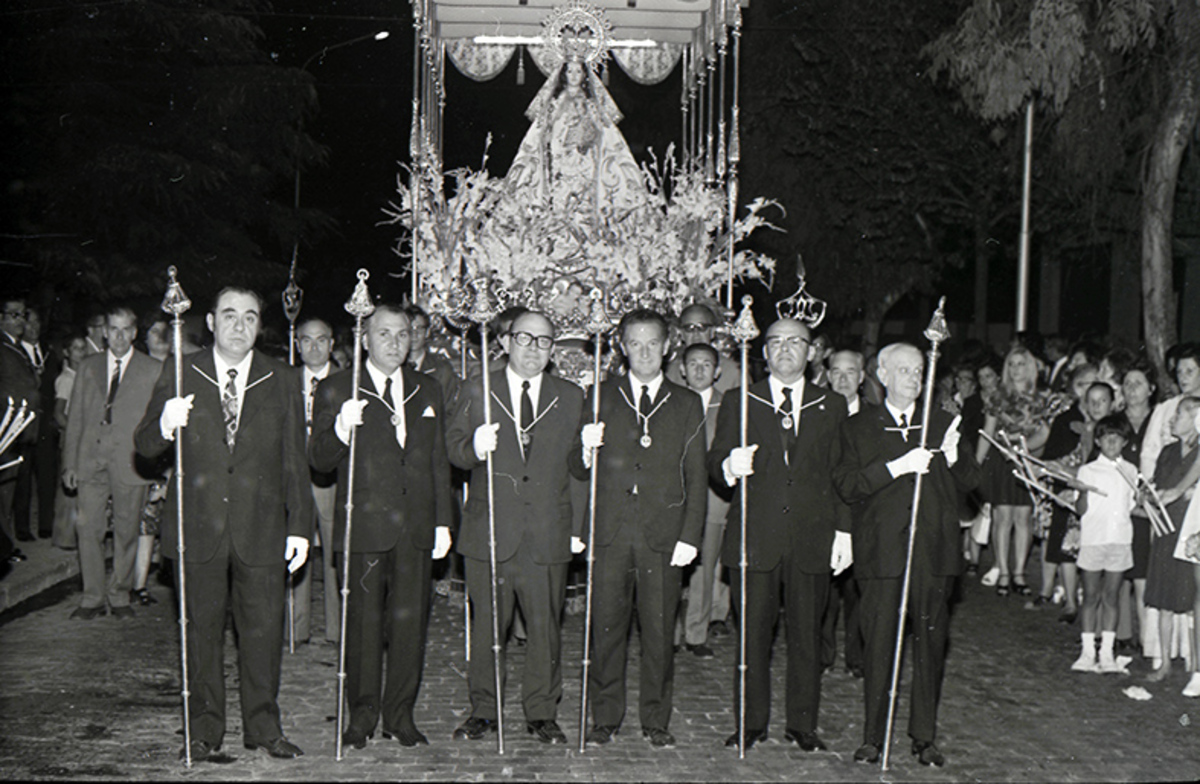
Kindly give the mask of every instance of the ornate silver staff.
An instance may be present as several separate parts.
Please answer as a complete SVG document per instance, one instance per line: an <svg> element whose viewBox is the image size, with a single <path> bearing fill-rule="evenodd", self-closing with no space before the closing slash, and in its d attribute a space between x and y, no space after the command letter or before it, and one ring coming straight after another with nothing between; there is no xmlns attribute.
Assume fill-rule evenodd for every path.
<svg viewBox="0 0 1200 784"><path fill-rule="evenodd" d="M739 759L745 759L745 748L746 654L746 571L748 567L747 539L747 498L749 478L744 476L739 478L740 530L739 575L740 592L739 603L738 696L739 700L738 733ZM751 309L753 298L746 294L742 299L743 308L729 334L740 344L740 374L739 397L740 406L739 443L742 450L748 446L749 358L749 344L760 334Z"/></svg>
<svg viewBox="0 0 1200 784"><path fill-rule="evenodd" d="M36 418L36 412L28 412L28 402L23 399L19 407L15 407L13 399L8 396L6 412L0 423L0 456L7 450L25 428ZM23 462L23 456L18 456L12 460L0 466L0 471L16 466Z"/></svg>
<svg viewBox="0 0 1200 784"><path fill-rule="evenodd" d="M282 292L282 303L285 315L289 322L288 358L290 367L295 365L295 325L301 308L303 292L296 282L294 276L296 264L296 252L295 247L290 271L288 284ZM289 571L287 575L287 585L289 648L290 653L295 653L295 596L294 573Z"/></svg>
<svg viewBox="0 0 1200 784"><path fill-rule="evenodd" d="M181 645L181 668L185 764L188 768L192 767L190 724L190 697L187 652L187 634L185 552L184 513L184 472L182 428L177 427L174 434L177 532L179 618ZM190 309L191 303L177 280L177 269L173 265L168 268L169 284L160 308L172 316L175 397L182 397L183 313Z"/></svg>
<svg viewBox="0 0 1200 784"><path fill-rule="evenodd" d="M919 472L915 478L906 557L899 611L899 620L889 693L889 701L881 770L888 770L895 709L896 704L911 578L911 572L918 518L923 475ZM936 366L940 353L940 344L951 336L944 317L945 298L942 297L924 334L930 342L930 349L927 353L927 361L921 429L919 443L920 448L926 448L932 405Z"/></svg>
<svg viewBox="0 0 1200 784"><path fill-rule="evenodd" d="M349 573L351 549L351 532L355 475L356 427L350 429L345 511L346 521L344 537L339 648L339 656L335 759L341 762L343 755L342 737L346 670L346 646L349 587ZM365 268L357 272L358 281L351 297L344 306L345 310L355 317L351 399L358 403L362 358L363 320L374 312L375 307L370 298L366 282L370 274Z"/></svg>
<svg viewBox="0 0 1200 784"><path fill-rule="evenodd" d="M587 564L583 642L581 698L579 734L579 749L581 753L585 751L586 739L588 684L590 661L590 637L594 576L594 542L599 449L592 449L589 482L589 515L586 557ZM613 326L603 304L603 293L598 289L593 289L590 313L586 328L594 338L592 424L599 424L602 350L604 336Z"/></svg>
<svg viewBox="0 0 1200 784"><path fill-rule="evenodd" d="M504 754L503 697L500 654L501 646L498 613L497 560L493 454L489 451L486 456L490 583L490 596L493 646L492 644L496 697L498 754ZM491 391L489 361L488 324L501 310L491 296L489 278L475 285L475 293L469 318L480 325L483 393L483 413L485 426L491 427Z"/></svg>

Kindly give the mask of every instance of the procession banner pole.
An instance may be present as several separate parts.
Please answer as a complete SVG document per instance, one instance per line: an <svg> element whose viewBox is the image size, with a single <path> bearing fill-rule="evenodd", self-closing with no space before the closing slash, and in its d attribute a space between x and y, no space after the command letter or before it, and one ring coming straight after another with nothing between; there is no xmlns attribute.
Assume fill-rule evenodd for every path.
<svg viewBox="0 0 1200 784"><path fill-rule="evenodd" d="M182 428L178 427L174 431L177 532L179 620L181 644L181 669L185 766L192 767L190 721L190 698L187 650L187 603L185 559L184 508L184 481L183 440ZM182 375L183 315L192 305L177 280L177 269L173 265L168 268L169 284L161 306L163 311L172 315L175 398L182 397Z"/></svg>
<svg viewBox="0 0 1200 784"><path fill-rule="evenodd" d="M897 696L907 613L907 605L911 584L911 572L917 527L923 475L919 472L915 478L905 565L899 609L899 618L891 676L885 738L881 769L888 770L894 718ZM930 340L926 372L921 430L919 441L920 448L926 448L932 406L936 366L940 351L940 344L950 337L944 316L945 297L942 297L928 327L923 334Z"/></svg>
<svg viewBox="0 0 1200 784"><path fill-rule="evenodd" d="M288 284L282 292L282 302L285 314L289 322L288 358L289 366L295 367L295 358L296 320L299 314L303 293L297 284L294 277L298 251L298 245L294 245ZM287 576L288 625L289 653L295 653L295 574L289 570Z"/></svg>
<svg viewBox="0 0 1200 784"><path fill-rule="evenodd" d="M492 646L496 697L498 754L504 754L503 699L500 654L501 650L498 611L497 556L494 487L494 470L492 453L488 452L486 457L489 548L490 582L490 596L492 623ZM488 325L485 319L480 325L484 400L483 407L485 425L490 427L492 423L490 410L491 386L489 377L488 346Z"/></svg>
<svg viewBox="0 0 1200 784"><path fill-rule="evenodd" d="M350 559L357 434L357 426L350 429L345 511L346 521L343 544L343 559L339 645L339 653L335 755L337 762L343 759L343 746L342 741L346 671L346 647ZM359 269L357 274L358 280L351 298L343 308L355 318L351 400L357 403L359 399L359 386L361 377L363 321L375 311L366 283L370 273L365 269Z"/></svg>
<svg viewBox="0 0 1200 784"><path fill-rule="evenodd" d="M590 662L590 636L592 617L594 574L594 542L599 449L592 448L589 482L588 527L585 554L587 566L585 600L585 615L583 631L583 645L579 734L579 751L584 753L586 744L588 685ZM601 370L603 335L612 327L611 322L604 310L601 291L593 289L593 300L588 328L594 338L592 424L599 424L600 418Z"/></svg>
<svg viewBox="0 0 1200 784"><path fill-rule="evenodd" d="M747 498L749 479L744 476L739 478L740 532L739 575L739 608L738 625L739 629L738 670L738 737L739 759L744 759L746 748L745 740L746 656L746 571L748 567L747 539ZM739 445L743 450L748 446L749 358L749 344L760 334L751 309L753 298L748 295L742 297L743 308L731 331L732 337L740 343L739 426Z"/></svg>

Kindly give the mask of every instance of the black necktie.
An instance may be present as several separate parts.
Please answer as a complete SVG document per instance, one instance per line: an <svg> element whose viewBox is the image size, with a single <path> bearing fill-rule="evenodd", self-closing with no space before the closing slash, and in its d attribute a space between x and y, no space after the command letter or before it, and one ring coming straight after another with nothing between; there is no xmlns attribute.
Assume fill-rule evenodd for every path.
<svg viewBox="0 0 1200 784"><path fill-rule="evenodd" d="M905 442L907 442L908 436L908 418L905 413L901 413L900 418L900 422L901 434Z"/></svg>
<svg viewBox="0 0 1200 784"><path fill-rule="evenodd" d="M520 407L520 416L523 451L527 461L532 439L531 431L534 415L532 400L529 392L531 383L525 379L522 384Z"/></svg>
<svg viewBox="0 0 1200 784"><path fill-rule="evenodd" d="M225 439L230 453L234 451L238 421L238 412L236 379L238 372L236 368L229 368L228 373L228 379L222 395L222 406L225 428Z"/></svg>
<svg viewBox="0 0 1200 784"><path fill-rule="evenodd" d="M652 400L649 391L649 385L642 385L642 389L638 404L639 412L643 417L647 417L652 407Z"/></svg>
<svg viewBox="0 0 1200 784"><path fill-rule="evenodd" d="M784 398L781 407L782 418L781 423L784 433L784 441L785 451L790 452L796 441L796 436L795 423L793 417L793 412L792 389L789 387L783 387L783 394Z"/></svg>
<svg viewBox="0 0 1200 784"><path fill-rule="evenodd" d="M121 373L121 360L117 359L115 363L114 370L110 380L108 392L105 405L103 424L111 424L112 420L112 408L120 381Z"/></svg>

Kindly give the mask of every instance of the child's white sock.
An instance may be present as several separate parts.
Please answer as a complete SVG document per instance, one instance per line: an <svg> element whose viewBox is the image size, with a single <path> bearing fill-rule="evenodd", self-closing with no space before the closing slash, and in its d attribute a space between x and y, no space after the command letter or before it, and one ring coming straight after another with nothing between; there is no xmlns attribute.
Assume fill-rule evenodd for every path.
<svg viewBox="0 0 1200 784"><path fill-rule="evenodd" d="M1103 657L1112 658L1114 650L1116 631L1102 631L1101 636L1100 654L1103 659Z"/></svg>
<svg viewBox="0 0 1200 784"><path fill-rule="evenodd" d="M1073 664L1071 669L1075 671L1094 672L1096 669L1095 633L1083 632L1081 635L1081 653L1079 657Z"/></svg>

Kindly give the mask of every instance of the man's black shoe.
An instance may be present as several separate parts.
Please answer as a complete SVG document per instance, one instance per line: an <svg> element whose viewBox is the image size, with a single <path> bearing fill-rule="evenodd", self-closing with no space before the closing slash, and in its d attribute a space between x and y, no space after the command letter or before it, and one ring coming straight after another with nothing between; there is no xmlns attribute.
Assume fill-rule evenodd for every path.
<svg viewBox="0 0 1200 784"><path fill-rule="evenodd" d="M725 636L730 634L730 630L725 621L714 621L709 624L709 634L716 636Z"/></svg>
<svg viewBox="0 0 1200 784"><path fill-rule="evenodd" d="M408 724L397 730L384 730L382 734L384 738L389 739L395 738L401 746L408 747L414 747L418 745L429 745L427 737L416 728L415 725Z"/></svg>
<svg viewBox="0 0 1200 784"><path fill-rule="evenodd" d="M849 674L850 673L854 679L862 679L865 673L862 665L852 665L848 667Z"/></svg>
<svg viewBox="0 0 1200 784"><path fill-rule="evenodd" d="M945 763L945 756L932 742L926 741L918 741L914 740L912 746L912 753L917 757L920 764L927 766L932 766L943 767Z"/></svg>
<svg viewBox="0 0 1200 784"><path fill-rule="evenodd" d="M686 649L698 658L711 658L715 655L713 649L703 643L696 645L686 644Z"/></svg>
<svg viewBox="0 0 1200 784"><path fill-rule="evenodd" d="M660 748L673 748L676 743L674 736L668 731L662 728L643 728L642 733L643 737L647 739L653 747Z"/></svg>
<svg viewBox="0 0 1200 784"><path fill-rule="evenodd" d="M244 742L244 747L249 750L263 749L272 757L279 759L293 759L305 754L300 748L290 742L283 735L271 741L265 742L258 742L248 741Z"/></svg>
<svg viewBox="0 0 1200 784"><path fill-rule="evenodd" d="M157 603L158 600L150 594L146 588L136 589L130 591L130 599L131 603L137 603L143 606L149 606Z"/></svg>
<svg viewBox="0 0 1200 784"><path fill-rule="evenodd" d="M457 740L478 740L483 738L487 734L497 732L497 721L472 716L467 719L454 731L453 738Z"/></svg>
<svg viewBox="0 0 1200 784"><path fill-rule="evenodd" d="M881 754L881 749L879 745L869 743L865 743L857 749L854 755L855 762L862 762L874 764L879 761Z"/></svg>
<svg viewBox="0 0 1200 784"><path fill-rule="evenodd" d="M371 738L371 734L352 726L343 732L342 737L342 742L344 746L349 746L356 749L364 749L367 745L368 739Z"/></svg>
<svg viewBox="0 0 1200 784"><path fill-rule="evenodd" d="M35 540L35 538L31 532L27 531L16 531L16 537L17 541L24 542L30 542Z"/></svg>
<svg viewBox="0 0 1200 784"><path fill-rule="evenodd" d="M71 618L76 618L87 621L106 614L106 607L102 605L101 606L89 608L85 607L80 607L71 613Z"/></svg>
<svg viewBox="0 0 1200 784"><path fill-rule="evenodd" d="M586 744L603 745L610 743L618 732L618 726L610 725L596 725L587 734L585 741Z"/></svg>
<svg viewBox="0 0 1200 784"><path fill-rule="evenodd" d="M796 743L803 750L808 752L817 751L825 751L829 749L824 742L819 738L815 731L808 732L785 729L785 740Z"/></svg>
<svg viewBox="0 0 1200 784"><path fill-rule="evenodd" d="M193 739L190 744L190 748L191 752L190 756L193 763L207 760L220 749L220 744L214 745L202 739ZM180 750L178 757L180 761L186 762L188 758L188 748L186 747Z"/></svg>
<svg viewBox="0 0 1200 784"><path fill-rule="evenodd" d="M744 740L747 752L758 742L767 740L769 733L765 730L746 730ZM726 747L738 748L739 742L739 733L735 732L727 738L725 742Z"/></svg>
<svg viewBox="0 0 1200 784"><path fill-rule="evenodd" d="M534 735L539 741L549 744L567 744L567 738L555 720L536 720L527 722L526 727L528 733Z"/></svg>

